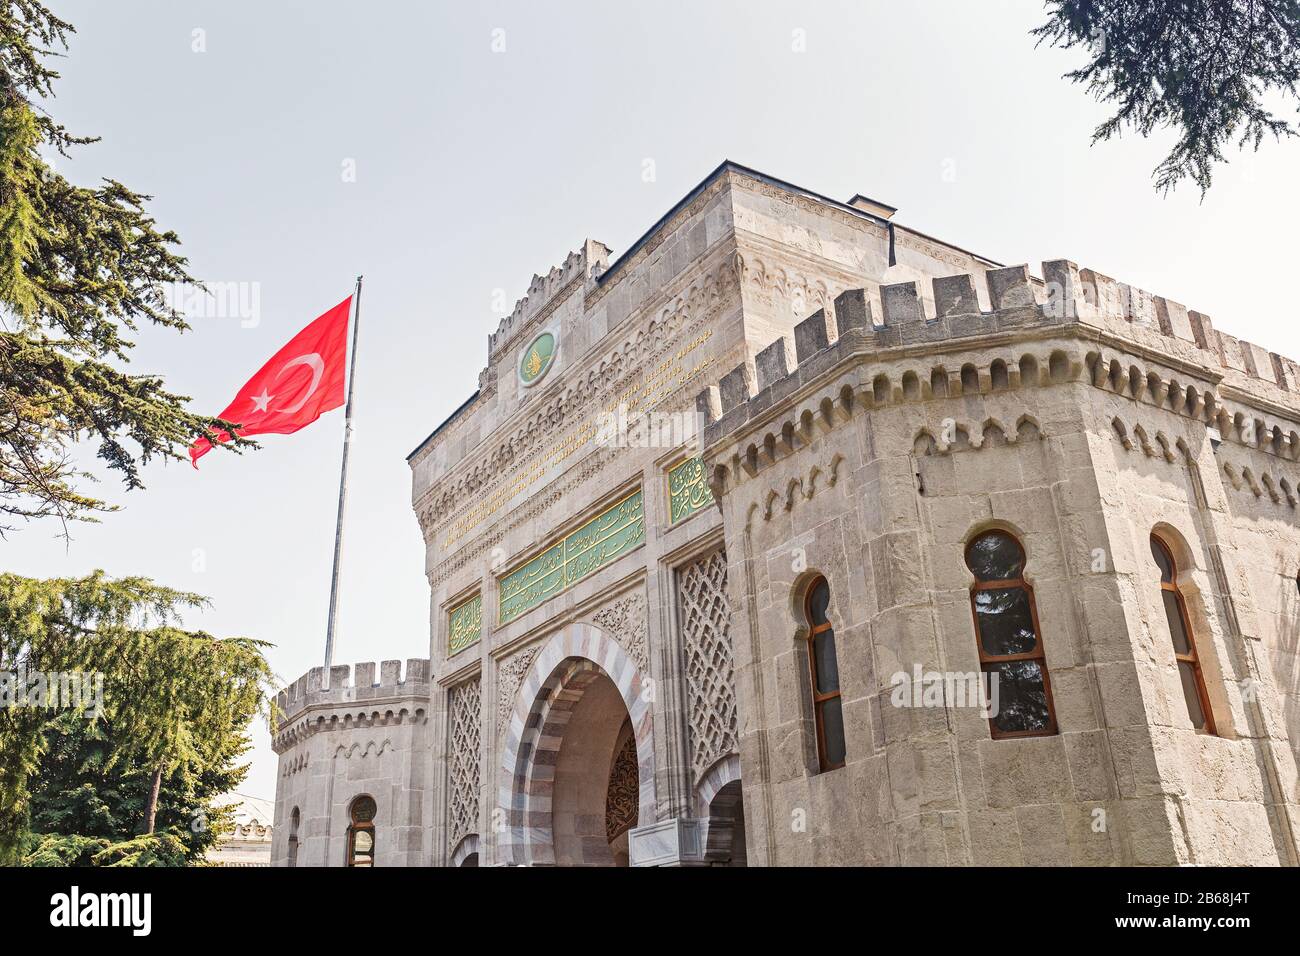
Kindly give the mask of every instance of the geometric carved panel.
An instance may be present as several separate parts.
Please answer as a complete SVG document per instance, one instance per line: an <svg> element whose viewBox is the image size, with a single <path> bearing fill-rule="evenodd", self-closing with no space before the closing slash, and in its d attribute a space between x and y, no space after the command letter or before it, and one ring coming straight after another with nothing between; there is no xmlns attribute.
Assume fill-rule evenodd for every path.
<svg viewBox="0 0 1300 956"><path fill-rule="evenodd" d="M730 632L730 611L726 593L726 551L719 550L681 569L678 580L681 626L685 649L691 759L696 782L722 757L739 751L733 653Z"/></svg>
<svg viewBox="0 0 1300 956"><path fill-rule="evenodd" d="M478 831L481 698L479 677L451 688L449 694L450 726L448 811L449 815L449 851L455 848L464 836Z"/></svg>

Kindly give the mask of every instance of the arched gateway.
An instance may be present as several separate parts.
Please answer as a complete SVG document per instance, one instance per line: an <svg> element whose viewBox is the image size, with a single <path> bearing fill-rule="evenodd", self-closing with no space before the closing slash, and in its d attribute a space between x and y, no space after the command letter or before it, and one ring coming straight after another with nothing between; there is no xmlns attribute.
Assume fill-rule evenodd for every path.
<svg viewBox="0 0 1300 956"><path fill-rule="evenodd" d="M490 336L477 390L408 457L430 591L429 659L312 670L280 695L274 863L304 866L465 864L644 865L1295 865L1300 862L1298 776L1300 676L1294 669L1300 536L1300 364L1224 333L1205 315L1065 260L1005 267L907 227L890 208L859 195L844 203L725 162L617 259L591 239L528 285L528 293ZM1126 788L1126 766L1159 767L1148 797ZM1016 840L994 832L997 814L1034 821ZM1131 682L1098 675L1148 674L1136 696ZM1100 561L1078 562L1081 532ZM1090 828L1100 799L1110 824Z"/></svg>
<svg viewBox="0 0 1300 956"><path fill-rule="evenodd" d="M616 641L590 624L574 623L555 634L538 654L517 693L505 732L498 781L498 806L506 812L506 828L498 841L497 858L504 863L539 865L615 865L627 862L627 830L654 820L654 752L649 679Z"/></svg>

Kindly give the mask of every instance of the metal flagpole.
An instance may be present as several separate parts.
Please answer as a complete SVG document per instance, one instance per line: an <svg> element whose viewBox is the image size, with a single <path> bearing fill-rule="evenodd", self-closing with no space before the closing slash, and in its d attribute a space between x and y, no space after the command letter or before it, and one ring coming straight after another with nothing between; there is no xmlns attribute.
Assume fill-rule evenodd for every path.
<svg viewBox="0 0 1300 956"><path fill-rule="evenodd" d="M356 372L356 360L361 308L362 276L357 276L353 305L352 343L350 353L350 366L345 414L345 432L342 459L331 587L322 684L323 689L330 688L330 674L332 663L338 603L338 592L348 474L349 456L352 433L353 400Z"/></svg>

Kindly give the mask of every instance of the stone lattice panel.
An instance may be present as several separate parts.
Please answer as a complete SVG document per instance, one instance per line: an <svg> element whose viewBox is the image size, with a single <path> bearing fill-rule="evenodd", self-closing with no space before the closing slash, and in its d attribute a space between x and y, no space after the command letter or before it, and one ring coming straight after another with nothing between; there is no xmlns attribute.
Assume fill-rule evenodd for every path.
<svg viewBox="0 0 1300 956"><path fill-rule="evenodd" d="M679 592L682 632L685 646L692 767L697 782L719 758L738 751L737 715L732 644L730 633L730 612L726 594L726 551L718 550L679 571Z"/></svg>
<svg viewBox="0 0 1300 956"><path fill-rule="evenodd" d="M449 754L450 776L448 801L449 823L449 848L454 848L466 834L477 832L479 811L481 695L480 680L476 678L450 689L450 741Z"/></svg>

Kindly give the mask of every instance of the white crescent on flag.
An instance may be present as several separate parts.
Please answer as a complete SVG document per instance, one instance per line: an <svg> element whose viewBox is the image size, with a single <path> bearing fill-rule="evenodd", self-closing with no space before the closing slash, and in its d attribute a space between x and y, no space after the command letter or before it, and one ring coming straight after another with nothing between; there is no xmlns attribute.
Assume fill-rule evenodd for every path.
<svg viewBox="0 0 1300 956"><path fill-rule="evenodd" d="M324 362L319 354L314 352L296 357L283 365L276 376L276 381L289 369L298 365L306 365L312 369L312 379L309 388L296 403L291 406L277 409L281 414L293 414L300 410L318 387L324 371Z"/></svg>

